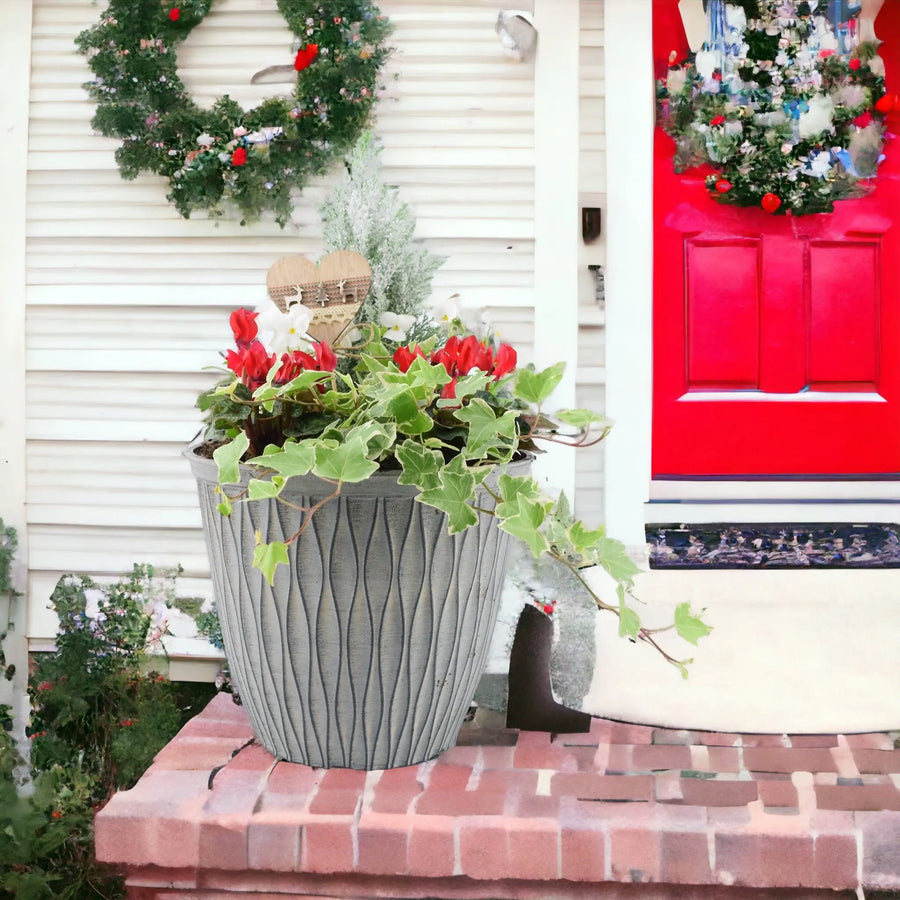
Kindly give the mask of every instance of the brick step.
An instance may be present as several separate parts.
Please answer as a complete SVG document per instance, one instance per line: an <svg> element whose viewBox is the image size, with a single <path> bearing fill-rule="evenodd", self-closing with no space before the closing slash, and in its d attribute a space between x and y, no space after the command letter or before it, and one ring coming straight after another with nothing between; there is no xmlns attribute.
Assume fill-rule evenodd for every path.
<svg viewBox="0 0 900 900"><path fill-rule="evenodd" d="M464 728L457 747L420 766L381 771L321 770L276 760L254 742L243 710L222 693L163 750L134 789L117 794L96 818L97 857L126 869L132 898L258 896L486 898L677 897L741 897L731 888L787 889L792 899L840 891L900 889L900 757L893 733L786 736L677 731L594 719L588 734L558 736L505 729L485 714Z"/></svg>

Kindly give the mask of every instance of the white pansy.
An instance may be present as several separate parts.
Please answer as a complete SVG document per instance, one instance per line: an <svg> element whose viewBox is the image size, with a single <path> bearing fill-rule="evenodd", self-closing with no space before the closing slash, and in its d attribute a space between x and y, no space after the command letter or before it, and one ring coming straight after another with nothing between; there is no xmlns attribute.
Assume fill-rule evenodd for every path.
<svg viewBox="0 0 900 900"><path fill-rule="evenodd" d="M391 341L399 343L406 341L408 331L415 323L417 317L410 315L397 314L390 312L383 312L378 319L378 324L387 327L388 329L384 336Z"/></svg>
<svg viewBox="0 0 900 900"><path fill-rule="evenodd" d="M798 125L800 138L809 139L832 129L834 108L831 98L822 94L817 94L808 101L809 110L800 114Z"/></svg>
<svg viewBox="0 0 900 900"><path fill-rule="evenodd" d="M455 320L461 318L461 305L453 296L435 307L434 314L441 325L448 326Z"/></svg>
<svg viewBox="0 0 900 900"><path fill-rule="evenodd" d="M257 308L258 316L256 320L260 339L266 348L277 355L299 349L304 350L309 348L309 341L306 334L312 319L312 312L300 303L295 303L284 313L271 301L267 301Z"/></svg>
<svg viewBox="0 0 900 900"><path fill-rule="evenodd" d="M197 137L196 141L197 145L202 146L206 146L210 145L214 143L214 137L207 133L202 133Z"/></svg>

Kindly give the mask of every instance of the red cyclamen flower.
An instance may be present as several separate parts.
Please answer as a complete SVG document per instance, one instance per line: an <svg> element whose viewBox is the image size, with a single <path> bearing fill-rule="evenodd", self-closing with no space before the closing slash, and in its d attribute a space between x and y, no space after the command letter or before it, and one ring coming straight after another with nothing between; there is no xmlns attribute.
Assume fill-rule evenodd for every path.
<svg viewBox="0 0 900 900"><path fill-rule="evenodd" d="M408 371L416 357L424 358L424 354L418 344L414 348L400 346L394 351L393 360L401 372L405 374Z"/></svg>
<svg viewBox="0 0 900 900"><path fill-rule="evenodd" d="M235 341L238 347L246 347L258 336L258 330L256 320L258 313L245 308L241 308L232 312L230 319L230 325L233 332Z"/></svg>
<svg viewBox="0 0 900 900"><path fill-rule="evenodd" d="M515 369L517 362L517 355L516 350L510 345L506 344L502 344L497 351L496 358L491 372L497 380Z"/></svg>
<svg viewBox="0 0 900 900"><path fill-rule="evenodd" d="M275 361L275 357L268 354L260 341L254 340L246 346L241 348L236 352L230 349L226 354L226 364L230 370L242 380L245 385L254 390L264 383L269 370Z"/></svg>
<svg viewBox="0 0 900 900"><path fill-rule="evenodd" d="M717 115L710 120L710 126L717 126L725 124L726 120L725 115Z"/></svg>
<svg viewBox="0 0 900 900"><path fill-rule="evenodd" d="M232 166L243 166L247 161L247 150L243 147L236 147L232 154L231 160Z"/></svg>
<svg viewBox="0 0 900 900"><path fill-rule="evenodd" d="M168 16L172 22L177 21L180 17L181 12L179 8L173 8L169 10Z"/></svg>

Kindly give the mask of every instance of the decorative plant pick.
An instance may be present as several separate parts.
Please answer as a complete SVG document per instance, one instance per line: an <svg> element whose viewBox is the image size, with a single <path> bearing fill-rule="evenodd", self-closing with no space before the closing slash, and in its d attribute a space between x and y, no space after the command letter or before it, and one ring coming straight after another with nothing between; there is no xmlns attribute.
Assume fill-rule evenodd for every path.
<svg viewBox="0 0 900 900"><path fill-rule="evenodd" d="M308 332L315 340L333 343L352 320L366 298L371 284L371 270L368 261L361 255L352 251L340 250L326 255L318 265L304 256L298 255L281 258L270 268L267 277L267 288L270 298L283 312L296 303L301 303L314 313Z"/></svg>

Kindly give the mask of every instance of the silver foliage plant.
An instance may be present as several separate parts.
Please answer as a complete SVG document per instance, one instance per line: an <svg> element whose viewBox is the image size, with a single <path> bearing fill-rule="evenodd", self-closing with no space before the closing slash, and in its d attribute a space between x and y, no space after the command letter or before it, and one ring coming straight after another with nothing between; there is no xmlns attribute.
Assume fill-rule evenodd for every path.
<svg viewBox="0 0 900 900"><path fill-rule="evenodd" d="M420 317L430 295L433 275L445 261L444 257L435 256L414 240L415 218L408 205L401 200L397 188L384 183L381 174L381 149L371 132L364 132L346 159L347 174L321 207L325 252L342 249L357 251L369 261L372 272L372 283L369 296L357 315L357 321L377 321L383 312Z"/></svg>

